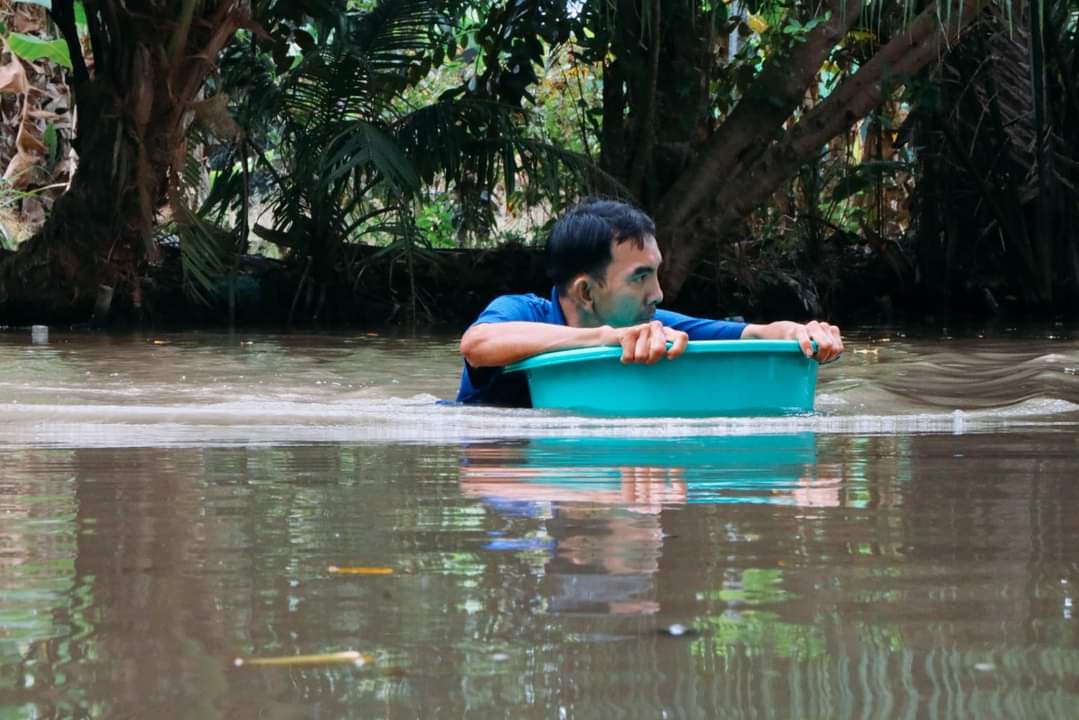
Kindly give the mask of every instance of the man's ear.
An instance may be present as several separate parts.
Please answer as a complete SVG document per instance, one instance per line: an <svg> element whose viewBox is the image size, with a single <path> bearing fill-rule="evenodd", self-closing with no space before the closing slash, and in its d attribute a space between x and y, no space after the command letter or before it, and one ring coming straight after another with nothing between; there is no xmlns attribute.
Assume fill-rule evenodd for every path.
<svg viewBox="0 0 1079 720"><path fill-rule="evenodd" d="M593 302L593 289L592 282L587 275L581 274L574 279L569 288L569 297L577 307L591 308Z"/></svg>

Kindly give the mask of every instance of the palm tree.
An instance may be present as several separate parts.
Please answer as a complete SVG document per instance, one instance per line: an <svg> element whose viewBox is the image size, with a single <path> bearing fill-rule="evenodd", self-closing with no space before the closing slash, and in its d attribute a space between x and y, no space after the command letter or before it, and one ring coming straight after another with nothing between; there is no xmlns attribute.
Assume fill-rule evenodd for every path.
<svg viewBox="0 0 1079 720"><path fill-rule="evenodd" d="M332 287L353 287L357 276L373 257L390 254L404 261L410 282L409 301L412 318L416 319L419 294L415 284L415 262L435 263L436 257L414 225L414 210L424 191L438 188L456 198L461 215L491 219L490 206L495 187L511 193L521 177L541 189L542 196L551 197L593 186L593 166L587 158L529 137L525 131L526 112L518 106L475 92L450 93L414 108L403 96L437 64L449 40L441 28L453 28L453 21L438 4L425 0L383 0L369 12L348 15L335 32L316 39L314 48L273 88L257 97L257 114L246 108L242 115L274 116L279 139L268 225L256 224L253 230L259 236L280 246L290 262L301 269L289 316L323 317ZM207 261L196 274L210 279L223 267ZM391 241L375 256L366 251L370 243Z"/></svg>
<svg viewBox="0 0 1079 720"><path fill-rule="evenodd" d="M96 303L103 312L120 293L137 305L140 299L142 263L155 261L157 251L151 233L156 211L167 198L171 173L175 173L187 115L223 47L231 40L237 29L253 23L249 6L240 0L183 1L165 5L141 0L85 2L86 27L92 57L84 58L73 0L54 0L49 14L65 39L72 63L71 84L75 101L76 133L73 144L81 159L67 192L58 199L43 228L0 264L0 304L8 321L25 321L45 317L85 318Z"/></svg>
<svg viewBox="0 0 1079 720"><path fill-rule="evenodd" d="M73 0L55 0L50 11L71 52L78 124L75 141L81 161L71 186L40 231L0 264L0 309L8 321L85 318L93 310L104 316L112 303L139 305L147 267L159 260L153 227L164 211L169 231L179 234L187 287L199 298L211 301L247 240L251 158L274 178L271 225L253 230L283 247L287 258L303 268L293 308L302 296L313 298L306 310L317 317L333 279L357 272L356 242L377 232L407 240L390 246L413 260L419 249L409 218L419 189L439 181L449 188L466 183L478 191L461 197L474 201L497 182L512 188L519 175L532 176L557 194L560 180L587 181L588 160L521 136L522 109L485 97L459 94L416 109L404 106L401 95L442 58L454 21L444 0L381 0L362 9L347 0L267 0L250 7L240 0L183 1L166 7L147 2L88 2L86 17L93 62L83 57ZM225 166L207 198L194 191L200 176L189 149L206 141L210 130L228 136ZM271 56L282 72L253 91L251 67ZM257 139L259 125L275 125L275 161ZM214 77L224 49L241 87L230 86L230 76ZM229 106L224 90L238 90L247 101ZM230 211L239 217L239 229L225 229Z"/></svg>
<svg viewBox="0 0 1079 720"><path fill-rule="evenodd" d="M992 311L1010 295L1022 306L1074 309L1079 298L1079 245L1072 230L1079 218L1079 98L1079 35L1075 22L1074 2L1032 3L1009 16L1007 8L993 4L979 21L979 31L950 55L931 78L910 119L916 143L922 147L917 186L919 243L926 292L937 305L970 299Z"/></svg>

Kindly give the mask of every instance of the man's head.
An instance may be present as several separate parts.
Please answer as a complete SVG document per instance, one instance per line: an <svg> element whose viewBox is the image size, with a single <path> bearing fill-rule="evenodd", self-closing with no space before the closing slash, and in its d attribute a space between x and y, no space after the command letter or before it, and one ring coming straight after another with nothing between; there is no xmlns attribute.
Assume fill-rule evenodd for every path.
<svg viewBox="0 0 1079 720"><path fill-rule="evenodd" d="M567 318L571 323L586 327L605 325L621 327L647 322L662 299L657 273L662 258L656 242L654 222L644 213L624 203L605 200L588 200L567 212L556 224L547 243L546 254L548 275L557 287L559 295L576 310L576 318Z"/></svg>

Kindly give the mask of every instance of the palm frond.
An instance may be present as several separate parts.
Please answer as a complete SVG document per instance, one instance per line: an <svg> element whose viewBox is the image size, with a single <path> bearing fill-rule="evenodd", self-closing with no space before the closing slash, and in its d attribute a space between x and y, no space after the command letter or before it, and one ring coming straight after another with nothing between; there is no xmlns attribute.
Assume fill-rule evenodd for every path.
<svg viewBox="0 0 1079 720"><path fill-rule="evenodd" d="M222 277L228 272L228 243L229 233L203 219L181 203L173 202L174 222L170 228L178 238L185 289L194 300L205 305L212 305L219 297Z"/></svg>
<svg viewBox="0 0 1079 720"><path fill-rule="evenodd" d="M353 13L347 16L348 26L341 41L324 45L303 60L285 86L285 105L291 116L303 124L306 131L318 133L321 128L333 128L336 123L357 119L371 119L387 111L396 94L420 77L430 65L429 59L433 54L434 29L443 19L440 0L382 0L371 11L364 14Z"/></svg>
<svg viewBox="0 0 1079 720"><path fill-rule="evenodd" d="M324 155L325 177L327 182L332 182L343 176L353 174L360 170L369 170L378 174L396 196L412 195L420 189L420 176L398 143L386 133L368 122L357 121L350 124L336 137L331 141Z"/></svg>
<svg viewBox="0 0 1079 720"><path fill-rule="evenodd" d="M173 221L163 230L178 237L185 291L195 300L205 305L211 305L217 298L221 281L228 269L230 233L209 220L210 210L204 202L197 212L191 208L203 197L213 198L218 202L213 187L209 184L200 159L193 151L185 157L184 166L174 175L168 191Z"/></svg>
<svg viewBox="0 0 1079 720"><path fill-rule="evenodd" d="M631 194L618 180L603 171L586 156L525 135L526 114L518 108L503 103L466 97L457 99L444 99L403 116L395 125L395 137L416 166L423 181L430 184L442 179L453 185L467 184L474 192L460 195L489 198L499 184L506 193L512 193L520 179L524 179L533 191L557 202L560 198L588 193L627 197ZM473 209L466 211L473 217L482 217Z"/></svg>

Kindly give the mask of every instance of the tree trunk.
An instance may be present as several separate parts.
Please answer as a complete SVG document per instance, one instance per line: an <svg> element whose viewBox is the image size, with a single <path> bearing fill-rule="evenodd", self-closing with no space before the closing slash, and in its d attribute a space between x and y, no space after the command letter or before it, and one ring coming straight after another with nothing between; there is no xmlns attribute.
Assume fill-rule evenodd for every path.
<svg viewBox="0 0 1079 720"><path fill-rule="evenodd" d="M784 181L796 173L800 164L883 101L886 81L912 76L928 64L939 59L945 42L957 38L962 28L982 10L988 0L965 0L962 11L944 28L933 4L916 17L907 30L880 49L874 57L772 143L773 133L780 110L771 111L764 105L747 110L728 131L721 129L709 151L703 154L687 173L687 180L674 187L657 214L659 235L665 246L664 286L667 297L675 297L688 276L694 262L704 248L726 236L758 206L766 201ZM792 50L770 73L762 72L759 81L781 89L779 97L789 107L800 83L811 83L832 46L843 34L837 30L853 20L848 16L833 12L833 19L814 30L818 40L806 39L805 48ZM811 61L811 72L802 64Z"/></svg>
<svg viewBox="0 0 1079 720"><path fill-rule="evenodd" d="M74 145L81 158L69 189L58 201L42 229L0 262L0 322L10 323L79 321L89 319L99 298L98 313L107 312L112 298L137 306L140 301L142 267L157 258L152 233L155 213L167 200L170 175L185 156L184 137L188 107L203 84L220 49L249 18L238 0L197 5L193 0L183 0L178 17L164 17L152 2L86 1L86 11L94 58L93 77L89 74L75 29L72 0L54 0L51 14L65 37L74 65L73 88L78 120Z"/></svg>
<svg viewBox="0 0 1079 720"><path fill-rule="evenodd" d="M80 121L79 141L80 162L68 191L58 199L45 225L0 266L0 305L6 322L58 322L89 318L100 288L136 288L138 265L147 250L150 228L143 220L138 193L132 191L140 181L147 184L145 192L152 197L159 196L165 183L167 166L145 160L140 149L143 140L126 132L122 98L116 91L97 80L79 88L81 115L96 115L92 122Z"/></svg>
<svg viewBox="0 0 1079 720"><path fill-rule="evenodd" d="M683 173L659 202L656 214L657 223L663 227L680 227L714 195L716 188L727 184L747 162L751 163L781 134L783 125L804 99L808 89L816 80L822 64L836 44L856 22L861 12L862 0L830 0L823 10L831 12L831 19L811 31L802 43L792 42L785 52L774 53L768 60L753 84L699 154L697 161Z"/></svg>
<svg viewBox="0 0 1079 720"><path fill-rule="evenodd" d="M694 3L653 0L618 0L617 11L609 21L609 38L604 51L601 146L601 168L619 180L642 207L652 210L660 197L685 169L684 157L711 117L708 77L714 61L715 22L709 13L702 14Z"/></svg>

